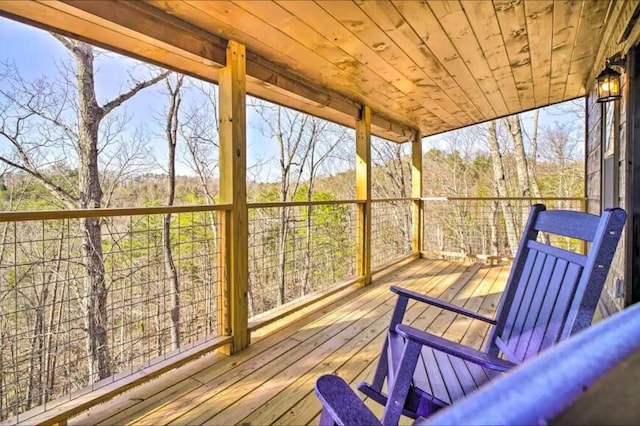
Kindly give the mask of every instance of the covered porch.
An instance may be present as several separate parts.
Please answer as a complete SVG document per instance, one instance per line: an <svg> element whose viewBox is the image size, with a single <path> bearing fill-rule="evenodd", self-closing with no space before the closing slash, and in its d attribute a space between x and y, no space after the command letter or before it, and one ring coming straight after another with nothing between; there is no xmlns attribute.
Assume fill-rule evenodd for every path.
<svg viewBox="0 0 640 426"><path fill-rule="evenodd" d="M67 232L89 218L111 224L111 238L125 243L103 258L121 289L129 289L131 276L142 271L141 286L134 288L135 300L111 288L99 295L113 305L92 316L68 301L47 313L53 318L67 308L74 333L67 358L79 363L108 364L107 344L117 341L125 367L112 373L110 366L61 384L63 397L34 408L19 398L19 378L3 409L17 422L40 423L314 424L321 409L312 392L314 380L321 374L336 372L353 384L371 376L394 300L387 287L395 283L491 316L509 271L507 255L451 249L442 240L434 247L428 233L446 228L442 214L428 209L435 201L475 203L506 201L531 205L533 198L505 196L453 200L424 198L422 138L569 100L587 96L585 134L586 187L584 197L546 199L550 204L599 214L610 203L633 211L640 189L632 163L640 154L633 146L640 122L634 102L640 99L640 69L633 54L640 33L638 1L455 1L451 2L357 1L280 2L274 1L42 1L0 0L0 16L70 37L219 85L219 192L214 205L116 209L92 208L51 212L4 212L0 222L28 237L12 241L14 273L26 268L35 277L56 262L47 249L69 264L63 286L90 272L81 235ZM355 129L353 200L251 203L247 198L247 94ZM284 274L293 281L303 260L279 265L283 289L272 289L263 312L254 311L253 298L261 296L260 275L250 275L250 263L275 255L251 238L271 239L276 227L256 227L289 211L301 224L315 208L335 217L338 228L316 225L325 241L343 235L345 248L322 244L322 259L344 259L335 279L297 299L284 301ZM184 252L181 274L204 299L187 307L187 344L172 351L162 347L168 330L148 333L161 313L148 294L151 285L164 280L157 224L169 215L191 217L182 231ZM372 193L372 135L411 146L409 197L377 200ZM636 223L632 213L603 298L607 310L619 310L639 299ZM621 100L615 100L617 147L604 172L604 113L597 102L596 75L617 54L627 55ZM481 348L486 330L478 321L465 321L433 308L413 307L408 312L413 326ZM102 327L101 354L82 352L89 325ZM471 244L471 233L486 248L486 234L497 232L497 219L489 226L474 224L460 239ZM388 236L397 230L394 214L384 210L400 204L406 213L403 245ZM43 246L41 260L25 263L18 247ZM140 305L143 319L124 324L127 313ZM130 342L152 342L127 359ZM618 178L613 196L608 196L608 175ZM135 234L151 242L147 248L131 243ZM94 318L109 314L109 329ZM17 313L30 316L29 310L15 303ZM316 273L335 269L329 260ZM15 378L30 375L15 367ZM205 325L195 324L206 312ZM172 297L169 291L157 299Z"/></svg>

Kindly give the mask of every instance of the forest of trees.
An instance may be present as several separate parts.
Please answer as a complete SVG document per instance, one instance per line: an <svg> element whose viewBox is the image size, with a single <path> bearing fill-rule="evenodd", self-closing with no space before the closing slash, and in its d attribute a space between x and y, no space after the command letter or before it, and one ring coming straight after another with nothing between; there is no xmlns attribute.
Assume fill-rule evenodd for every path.
<svg viewBox="0 0 640 426"><path fill-rule="evenodd" d="M217 86L140 64L131 69L118 94L110 98L98 95L103 76L98 72L101 59L114 56L83 43L53 35L67 55L56 59L56 67L35 78L28 78L11 58L0 58L0 205L3 212L190 205L211 207L204 211L97 216L87 213L78 218L0 221L0 421L79 389L132 371L218 334L219 273L218 144ZM582 139L573 126L580 121L540 123L538 112L488 123L426 140L423 162L424 195L456 197L568 197L583 195ZM309 206L249 207L249 310L252 317L349 278L355 274L355 203L331 203ZM249 202L354 200L354 131L268 102L248 98L252 145L269 144L262 154L250 156L248 190ZM528 205L502 201L425 202L425 250L506 255L512 253ZM379 266L411 250L411 201L373 202L373 266ZM373 198L406 198L411 195L410 147L373 138ZM126 108L133 99L152 90L156 100L145 112L145 126L134 125L132 117L143 112ZM558 117L573 114L583 117L582 104L577 102L554 108Z"/></svg>
<svg viewBox="0 0 640 426"><path fill-rule="evenodd" d="M545 128L538 125L540 111L535 111L530 118L530 133L524 128L522 116L514 116L452 133L446 142L457 149L430 150L423 160L423 195L427 197L449 197L455 200L426 199L424 203L425 221L423 248L427 251L454 253L473 256L480 255L510 257L515 254L521 230L527 218L531 204L543 200L550 208L579 209L584 205L580 200L570 198L584 197L584 168L580 127L555 123ZM576 115L584 122L583 101L573 101L562 106L562 112L571 116ZM476 152L472 149L480 143L487 151ZM457 199L474 197L490 199ZM544 201L544 197L560 199ZM522 197L529 200L509 199Z"/></svg>

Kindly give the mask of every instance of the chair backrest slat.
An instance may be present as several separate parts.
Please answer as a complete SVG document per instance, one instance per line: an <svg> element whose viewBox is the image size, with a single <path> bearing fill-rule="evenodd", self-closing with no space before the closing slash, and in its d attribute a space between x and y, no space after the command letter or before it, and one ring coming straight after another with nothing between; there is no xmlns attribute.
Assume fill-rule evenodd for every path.
<svg viewBox="0 0 640 426"><path fill-rule="evenodd" d="M553 272L558 266L558 259L548 254L545 259L541 274L532 296L528 312L524 317L524 322L517 338L511 339L509 344L514 354L520 362L525 359L526 352L535 331L541 329L546 322L549 316L549 311L544 309L545 296L558 291L554 288L559 285L558 281L553 282Z"/></svg>
<svg viewBox="0 0 640 426"><path fill-rule="evenodd" d="M522 334L525 322L529 314L531 304L538 286L546 260L546 254L533 250L529 250L529 256L535 256L535 261L530 277L525 280L523 275L519 287L523 287L523 292L514 299L514 303L509 313L509 317L504 331L501 336L503 340L514 354L520 335ZM509 359L513 362L521 362L521 359Z"/></svg>
<svg viewBox="0 0 640 426"><path fill-rule="evenodd" d="M519 363L536 354L541 350L556 343L560 337L560 332L566 320L570 305L569 304L575 295L582 266L545 253L541 268L541 275L522 284L527 287L520 306L526 306L526 310L520 309L518 313L518 319L510 329L505 328L502 338L516 358L510 361ZM528 351L529 346L533 343L537 347L537 351ZM542 253L538 253L538 259L542 258ZM533 342L535 336L539 344ZM511 326L507 322L507 327Z"/></svg>
<svg viewBox="0 0 640 426"><path fill-rule="evenodd" d="M501 351L511 362L521 362L589 324L592 317L622 230L626 216L622 209L607 209L601 217L585 213L569 211L546 211L543 205L534 205L532 209L519 246L509 278L498 309L497 324L488 340L486 350L494 355ZM591 250L587 256L537 241L539 231L592 242Z"/></svg>
<svg viewBox="0 0 640 426"><path fill-rule="evenodd" d="M528 357L533 356L538 352L548 347L553 345L559 341L562 329L567 320L571 302L575 297L579 297L576 290L579 279L583 269L578 265L568 264L559 288L556 294L555 302L550 313L549 321L543 332L542 340L537 352L529 352Z"/></svg>
<svg viewBox="0 0 640 426"><path fill-rule="evenodd" d="M505 315L501 315L498 320L504 323L497 326L501 325L506 331L506 335L503 339L506 343L517 318L517 314L520 308L520 303L523 299L527 286L525 285L517 285L512 287L515 291L515 293L512 297L512 303L514 303L513 309L506 311L505 309ZM521 272L520 282L524 283L528 282L532 274L538 253L537 251L529 251L523 268ZM505 289L505 295L508 290L512 290L510 285L509 287ZM504 294L502 298L504 300Z"/></svg>
<svg viewBox="0 0 640 426"><path fill-rule="evenodd" d="M567 261L573 263L583 266L587 263L587 257L584 255L566 250L561 248L541 243L537 241L529 241L527 245L530 249L534 249L538 251Z"/></svg>
<svg viewBox="0 0 640 426"><path fill-rule="evenodd" d="M554 265L552 274L549 280L549 284L547 291L540 307L540 314L537 319L530 336L526 349L521 346L518 353L522 359L526 359L538 353L543 346L543 341L549 330L552 322L553 313L560 294L558 287L563 284L569 264L565 259L557 259ZM569 286L566 286L566 290L569 291Z"/></svg>
<svg viewBox="0 0 640 426"><path fill-rule="evenodd" d="M587 241L594 241L596 231L601 217L584 213L574 211L558 210L544 211L540 212L534 225L535 230Z"/></svg>

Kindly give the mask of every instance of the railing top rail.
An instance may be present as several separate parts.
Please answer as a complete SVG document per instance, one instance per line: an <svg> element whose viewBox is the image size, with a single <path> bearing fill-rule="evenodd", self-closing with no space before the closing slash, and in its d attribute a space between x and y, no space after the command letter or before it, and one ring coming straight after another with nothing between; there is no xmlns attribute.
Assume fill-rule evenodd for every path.
<svg viewBox="0 0 640 426"><path fill-rule="evenodd" d="M405 201L419 201L420 199L421 198L403 197L397 197L393 198L379 198L371 199L371 202L386 202Z"/></svg>
<svg viewBox="0 0 640 426"><path fill-rule="evenodd" d="M365 200L320 200L318 201L304 201L282 202L248 202L247 204L248 208L266 208L289 207L300 207L311 206L330 205L353 204L361 204L365 203Z"/></svg>
<svg viewBox="0 0 640 426"><path fill-rule="evenodd" d="M435 196L429 197L422 197L421 201L497 201L501 200L522 201L584 201L588 199L585 197L545 197L547 196L539 197L457 197Z"/></svg>
<svg viewBox="0 0 640 426"><path fill-rule="evenodd" d="M88 218L93 217L134 216L150 214L189 213L231 210L231 204L211 205L165 206L80 209L29 211L0 212L0 223L8 222ZM494 201L498 200L541 201L585 201L587 197L441 197L416 198L408 197L384 198L371 199L371 202L424 201ZM349 204L363 204L366 200L357 200L331 200L309 201L279 202L253 202L247 203L249 208L262 208L295 207Z"/></svg>
<svg viewBox="0 0 640 426"><path fill-rule="evenodd" d="M186 213L218 211L230 210L232 205L226 204L218 205L204 205L170 206L137 207L84 209L77 209L59 210L0 212L0 222L11 222L30 221L49 220L70 219L123 216L134 216L151 214Z"/></svg>
<svg viewBox="0 0 640 426"><path fill-rule="evenodd" d="M310 206L329 205L352 204L363 204L367 201L363 200L351 199L353 200L332 200L310 201L279 202L248 202L247 204L248 208L267 208L290 207L299 207ZM386 202L409 201L419 201L421 198L401 197L397 197L395 198L385 198L371 199L371 202Z"/></svg>

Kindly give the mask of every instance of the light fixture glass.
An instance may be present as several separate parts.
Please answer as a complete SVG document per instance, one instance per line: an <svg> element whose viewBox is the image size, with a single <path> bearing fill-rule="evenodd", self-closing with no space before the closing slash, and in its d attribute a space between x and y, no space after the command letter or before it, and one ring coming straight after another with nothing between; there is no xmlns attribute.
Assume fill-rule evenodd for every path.
<svg viewBox="0 0 640 426"><path fill-rule="evenodd" d="M608 66L597 76L598 94L598 102L606 102L617 99L621 97L620 88L620 80L621 74L615 70Z"/></svg>

